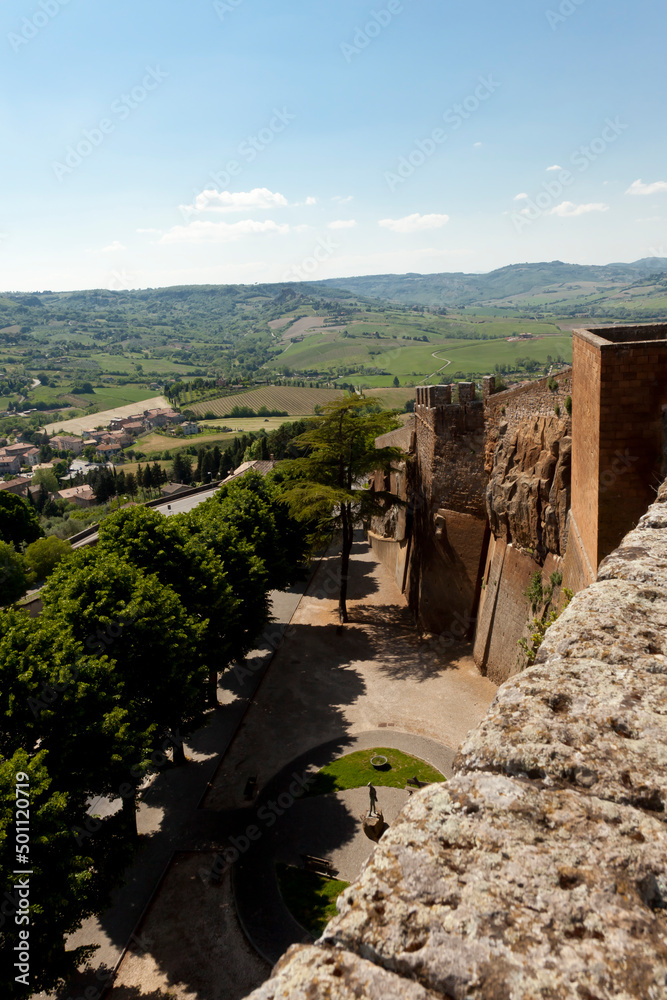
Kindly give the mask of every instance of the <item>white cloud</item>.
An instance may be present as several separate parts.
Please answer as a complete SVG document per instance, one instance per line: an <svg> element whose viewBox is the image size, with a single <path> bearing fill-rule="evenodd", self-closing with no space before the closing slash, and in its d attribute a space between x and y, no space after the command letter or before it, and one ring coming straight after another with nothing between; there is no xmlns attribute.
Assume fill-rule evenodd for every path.
<svg viewBox="0 0 667 1000"><path fill-rule="evenodd" d="M565 201L555 207L545 214L563 217L574 217L593 212L604 212L609 210L609 205L602 203L592 203L577 205L569 201Z"/></svg>
<svg viewBox="0 0 667 1000"><path fill-rule="evenodd" d="M287 200L282 194L271 191L267 188L255 188L250 191L242 192L219 191L211 189L204 190L196 197L192 205L180 206L182 210L192 212L225 212L248 211L255 209L264 210L288 206Z"/></svg>
<svg viewBox="0 0 667 1000"><path fill-rule="evenodd" d="M636 223L641 223L660 222L664 221L662 217L655 215L657 216L645 217L636 219Z"/></svg>
<svg viewBox="0 0 667 1000"><path fill-rule="evenodd" d="M345 204L351 202L353 199L353 195L345 196L335 195L337 196L333 196L331 200L335 201L339 204Z"/></svg>
<svg viewBox="0 0 667 1000"><path fill-rule="evenodd" d="M527 193L523 192L517 194L514 198L515 201L525 200L529 197Z"/></svg>
<svg viewBox="0 0 667 1000"><path fill-rule="evenodd" d="M663 181L659 181L647 184L643 183L640 178L632 183L625 193L632 195L649 195L667 192L667 182Z"/></svg>
<svg viewBox="0 0 667 1000"><path fill-rule="evenodd" d="M547 172L550 171L561 171L563 168L559 165L557 163L546 168Z"/></svg>
<svg viewBox="0 0 667 1000"><path fill-rule="evenodd" d="M306 206L312 206L317 204L317 198L316 198L312 196L308 196L305 202Z"/></svg>
<svg viewBox="0 0 667 1000"><path fill-rule="evenodd" d="M348 220L335 220L328 224L328 228L333 230L350 229L356 227L358 223L353 219Z"/></svg>
<svg viewBox="0 0 667 1000"><path fill-rule="evenodd" d="M261 223L255 220L248 219L233 223L204 221L200 220L184 225L175 226L161 237L158 243L163 244L191 243L197 244L233 242L246 236L259 234L272 233L283 235L289 233L290 228L288 224L280 225L271 219Z"/></svg>
<svg viewBox="0 0 667 1000"><path fill-rule="evenodd" d="M473 148L482 148L483 144L482 142L476 142L473 144Z"/></svg>
<svg viewBox="0 0 667 1000"><path fill-rule="evenodd" d="M116 240L107 246L99 249L91 249L87 251L92 254L113 253L123 251L127 249L120 241Z"/></svg>
<svg viewBox="0 0 667 1000"><path fill-rule="evenodd" d="M437 214L421 215L416 213L399 219L384 219L379 221L378 225L394 232L403 233L409 233L426 230L441 228L449 222L449 216L444 214Z"/></svg>

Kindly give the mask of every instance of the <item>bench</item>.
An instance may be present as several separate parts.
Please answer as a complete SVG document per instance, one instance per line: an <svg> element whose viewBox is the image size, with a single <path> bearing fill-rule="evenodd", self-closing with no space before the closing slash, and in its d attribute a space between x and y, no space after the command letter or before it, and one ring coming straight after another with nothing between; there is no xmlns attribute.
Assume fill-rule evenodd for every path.
<svg viewBox="0 0 667 1000"><path fill-rule="evenodd" d="M331 878L339 873L328 860L307 854L302 854L301 856L305 869Z"/></svg>
<svg viewBox="0 0 667 1000"><path fill-rule="evenodd" d="M415 776L407 780L405 788L411 795L413 791L426 787L433 782L422 781L420 780Z"/></svg>

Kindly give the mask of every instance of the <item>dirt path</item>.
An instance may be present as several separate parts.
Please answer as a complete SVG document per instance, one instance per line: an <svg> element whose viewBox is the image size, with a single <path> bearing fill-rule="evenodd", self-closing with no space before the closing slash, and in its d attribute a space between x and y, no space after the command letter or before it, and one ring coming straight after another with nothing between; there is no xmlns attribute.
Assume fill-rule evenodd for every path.
<svg viewBox="0 0 667 1000"><path fill-rule="evenodd" d="M445 370L452 362L451 360L438 357L438 352L433 352L431 356L439 360L445 360L446 364L436 371L431 373L427 376L420 382L416 385L422 385L427 382L427 380Z"/></svg>

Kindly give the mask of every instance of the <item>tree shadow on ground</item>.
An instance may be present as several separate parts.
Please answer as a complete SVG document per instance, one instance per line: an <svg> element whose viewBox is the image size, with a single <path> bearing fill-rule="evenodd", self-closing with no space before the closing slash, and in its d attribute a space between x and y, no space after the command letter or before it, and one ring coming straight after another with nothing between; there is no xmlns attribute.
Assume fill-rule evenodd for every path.
<svg viewBox="0 0 667 1000"><path fill-rule="evenodd" d="M350 601L363 599L379 592L379 586L373 575L375 567L373 562L358 558L368 552L368 544L361 538L353 543L351 554L348 598ZM311 583L308 592L308 599L338 601L340 586L340 549L330 550L321 560L315 577Z"/></svg>
<svg viewBox="0 0 667 1000"><path fill-rule="evenodd" d="M411 679L417 682L429 679L445 671L457 668L459 659L472 655L472 647L469 642L457 639L449 634L441 636L425 633L414 623L410 610L402 605L356 605L353 610L353 624L364 626L374 650L374 657L380 670L389 678L399 680Z"/></svg>

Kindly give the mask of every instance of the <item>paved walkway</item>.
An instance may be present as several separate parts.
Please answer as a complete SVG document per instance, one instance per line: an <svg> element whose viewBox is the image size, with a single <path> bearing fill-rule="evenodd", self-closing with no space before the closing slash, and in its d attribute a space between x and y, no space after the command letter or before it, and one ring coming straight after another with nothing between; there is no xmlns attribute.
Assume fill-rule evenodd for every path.
<svg viewBox="0 0 667 1000"><path fill-rule="evenodd" d="M336 625L338 556L330 552L322 561L293 618L284 640L236 735L203 805L211 809L248 806L243 794L248 777L257 776L260 788L285 765L323 743L332 740L332 757L341 752L352 736L381 728L421 736L456 750L467 734L483 718L497 688L478 672L467 644L443 646L436 637L421 635L414 625L411 614L391 575L376 559L366 541L355 541L351 563L349 624L340 629Z"/></svg>
<svg viewBox="0 0 667 1000"><path fill-rule="evenodd" d="M315 748L290 763L266 785L249 816L247 810L238 810L235 816L236 838L223 846L238 843L250 823L261 831L261 837L248 847L239 860L234 871L234 886L237 912L245 933L261 956L273 966L290 945L310 939L285 906L276 881L275 861L301 865L300 854L307 853L330 860L343 880L353 881L376 846L363 833L360 820L368 807L368 790L364 787L333 794L294 799L290 806L284 799L296 776L306 777L339 755L380 746L388 746L413 755L433 765L446 776L452 776L453 750L425 737L383 729L364 733L343 742L333 741ZM406 790L387 786L377 786L378 799L387 823L392 823L410 795ZM268 824L267 804L273 802L286 807L278 819Z"/></svg>

